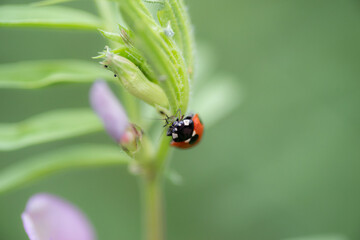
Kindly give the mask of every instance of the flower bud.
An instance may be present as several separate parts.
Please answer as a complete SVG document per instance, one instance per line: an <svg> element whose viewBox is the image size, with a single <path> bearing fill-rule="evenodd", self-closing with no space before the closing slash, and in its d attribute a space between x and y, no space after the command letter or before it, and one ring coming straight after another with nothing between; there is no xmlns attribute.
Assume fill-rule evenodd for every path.
<svg viewBox="0 0 360 240"><path fill-rule="evenodd" d="M120 144L123 149L128 153L133 154L139 149L142 136L142 130L134 124L129 123L128 118L124 109L120 103L114 95L106 83L102 81L96 81L93 85L90 92L90 98L91 104L94 110L102 121L108 133L116 142Z"/></svg>
<svg viewBox="0 0 360 240"><path fill-rule="evenodd" d="M101 64L105 65L109 70L113 71L114 75L119 79L123 87L133 95L138 98L146 102L151 105L156 106L160 106L166 108L168 107L168 100L164 92L161 87L154 83L149 80L143 73L134 63L127 59L111 52L107 49L104 60Z"/></svg>
<svg viewBox="0 0 360 240"><path fill-rule="evenodd" d="M96 81L93 85L90 92L90 99L91 105L94 110L102 121L108 134L117 142L119 142L129 126L128 118L126 113L124 109L112 92L108 86L104 81Z"/></svg>
<svg viewBox="0 0 360 240"><path fill-rule="evenodd" d="M124 151L125 151L132 154L138 151L140 147L140 143L142 138L142 132L136 125L132 124L130 124L123 135L122 136L119 142Z"/></svg>

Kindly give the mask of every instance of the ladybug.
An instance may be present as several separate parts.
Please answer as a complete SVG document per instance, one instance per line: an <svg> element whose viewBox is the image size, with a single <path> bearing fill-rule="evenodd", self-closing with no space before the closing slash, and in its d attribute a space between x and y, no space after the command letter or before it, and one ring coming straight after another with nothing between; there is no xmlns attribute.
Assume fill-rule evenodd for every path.
<svg viewBox="0 0 360 240"><path fill-rule="evenodd" d="M194 115L189 115L184 118L184 115L172 122L170 126L167 131L167 136L171 136L172 140L171 144L172 146L184 149L190 148L194 146L199 143L202 137L203 133L204 127L197 113Z"/></svg>

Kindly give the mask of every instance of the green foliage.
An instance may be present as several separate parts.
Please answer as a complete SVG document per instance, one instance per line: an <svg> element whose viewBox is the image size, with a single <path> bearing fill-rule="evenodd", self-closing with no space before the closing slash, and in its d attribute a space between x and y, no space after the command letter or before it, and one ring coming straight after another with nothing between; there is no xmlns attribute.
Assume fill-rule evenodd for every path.
<svg viewBox="0 0 360 240"><path fill-rule="evenodd" d="M175 42L170 36L166 34L163 28L157 24L149 11L141 0L126 0L122 1L119 1L121 14L125 21L129 26L130 30L134 31L134 44L149 61L153 68L160 85L162 87L168 98L172 113L175 113L179 108L186 112L189 98L189 78L188 71L181 52Z"/></svg>
<svg viewBox="0 0 360 240"><path fill-rule="evenodd" d="M130 31L126 31L125 29L121 28L121 33L115 33L99 30L103 36L121 46L113 50L110 52L116 54L129 60L140 69L141 72L146 76L147 80L150 80L151 82L158 83L158 79L154 75L153 69L149 65L138 49L133 46L131 42L130 37L132 35ZM106 52L103 54L95 58L106 57Z"/></svg>
<svg viewBox="0 0 360 240"><path fill-rule="evenodd" d="M189 151L175 151L171 164L184 178L184 184L180 187L167 186L166 200L176 205L168 204L169 235L173 239L227 239L276 240L299 236L308 236L301 239L313 239L309 235L335 232L348 237L343 239L359 239L360 193L358 189L360 164L359 123L360 82L359 51L360 32L358 26L360 18L358 1L285 1L281 0L267 1L239 1L227 0L220 2L202 0L196 1L186 0L196 23L196 36L214 45L205 50L208 55L215 48L216 66L204 61L214 59L210 56L199 59L199 49L204 43L197 44L196 62L205 66L196 68L195 75L205 71L209 76L193 79L197 89L192 88L190 111L197 111L198 97L212 78L218 72L215 68L233 71L245 97L240 109L235 109L230 117L210 130L207 117L202 117L206 130L202 144ZM137 181L115 167L90 171L78 171L63 178L59 176L17 192L0 197L0 239L27 239L22 229L19 214L30 194L40 190L56 193L76 202L93 221L100 239L139 239L139 214ZM38 58L44 56L52 58L62 54L62 49L56 48L58 44L72 38L72 34L65 33L55 41L43 31L27 31L19 28L2 30L2 62L7 61L6 56L15 55L21 60L24 53L17 50L17 45L32 46L38 44L38 39L30 37L40 32L47 49L53 47L53 51L45 53L30 48L26 53ZM30 98L22 91L11 91L18 103L11 102L2 95L5 91L1 90L1 116L8 115L14 119L24 114L13 108ZM95 53L102 47L96 39L76 33L77 43L68 47L74 48L80 45L82 57ZM69 90L66 104L82 105L84 95ZM49 108L55 99L61 101L61 94L69 88L60 88L52 101L37 102L36 111L41 107ZM24 152L1 153L0 163L7 164ZM78 1L80 7L88 8L92 1ZM37 151L46 151L47 145L35 147ZM76 86L84 92L88 86ZM98 141L97 136L88 136L93 141ZM337 239L332 236L324 235L329 240ZM24 151L30 154L34 153L31 148ZM219 114L213 110L211 117ZM81 187L90 182L91 187ZM36 90L33 95L43 94ZM151 122L147 117L143 122Z"/></svg>
<svg viewBox="0 0 360 240"><path fill-rule="evenodd" d="M102 130L102 125L95 114L91 110L83 109L68 109L64 110L56 110L31 117L30 118L18 123L4 123L0 124L0 151L13 150L32 145L58 140L82 135L95 132Z"/></svg>
<svg viewBox="0 0 360 240"><path fill-rule="evenodd" d="M180 108L185 111L188 103L189 85L189 77L193 72L193 38L190 23L182 1L160 1L152 4L158 4L162 6L157 10L160 26L155 20L146 7L140 0L132 1L125 0L120 2L122 14L131 30L127 30L120 26L120 33L99 30L104 36L120 46L114 50L103 55L105 59L103 63L117 75L123 87L135 96L152 105L158 106L164 109L168 107L168 99L173 112ZM35 116L18 123L0 123L0 150L5 151L13 150L37 144L69 138L102 130L100 122L90 110L80 109L59 110ZM77 60L42 60L0 64L0 88L8 88L31 89L66 83L84 83L91 82L97 78L104 78L111 81L116 80L109 71L92 62ZM82 11L58 6L47 6L67 1L52 0L39 2L29 5L16 5L0 6L0 26L37 26L79 28L99 28L100 20L96 17ZM231 78L218 75L197 91L194 97L193 109L199 112L208 128L236 107L239 102L236 85ZM107 12L110 6L102 2L97 2L107 21L111 20ZM161 145L164 149L168 147L168 142L165 138ZM199 82L205 83L206 74L202 74ZM200 65L206 64L209 60L205 57ZM165 159L165 151L159 155L161 159ZM202 71L207 72L208 66L204 66ZM106 30L110 26L101 26ZM162 88L157 87L158 83Z"/></svg>
<svg viewBox="0 0 360 240"><path fill-rule="evenodd" d="M63 149L33 157L24 161L20 161L7 168L3 169L0 173L0 194L10 190L24 185L49 175L69 169L80 168L105 166L124 165L129 163L132 160L116 146L92 145L82 145Z"/></svg>
<svg viewBox="0 0 360 240"><path fill-rule="evenodd" d="M122 34L116 33L114 33L106 31L99 29L101 30L99 30L101 34L105 37L110 40L121 44L121 45L125 45L124 38L120 35Z"/></svg>
<svg viewBox="0 0 360 240"><path fill-rule="evenodd" d="M164 28L168 27L169 22L170 23L169 27L174 31L174 38L180 49L187 65L188 71L191 77L194 71L193 66L194 68L194 39L193 32L191 24L189 20L190 18L185 8L184 0L166 0L168 1L163 1L164 7L158 11L158 15L159 21ZM192 81L192 77L190 78Z"/></svg>
<svg viewBox="0 0 360 240"><path fill-rule="evenodd" d="M149 10L143 0L119 0L111 2L104 0L94 0L101 19L83 11L54 5L67 2L67 0L47 0L28 5L0 6L0 26L13 27L42 27L88 29L97 29L109 41L112 51L107 46L103 55L94 58L104 57L103 68L93 63L77 60L62 60L17 62L0 65L0 88L32 89L46 87L57 84L70 83L89 83L100 77L120 84L126 92L123 99L128 109L130 122L138 124L146 114L142 112L136 98L144 101L170 116L176 113L179 109L186 115L189 102L190 88L194 76L194 39L189 17L182 0L150 1L145 2L160 6L154 13ZM146 204L148 230L147 239L163 240L161 188L163 176L180 186L183 178L177 172L168 170L166 164L170 150L170 139L163 130L159 140L153 141L154 137L149 134L152 130L128 123L126 117L120 122L127 126L127 131L124 139L132 143L132 138L136 139L136 151L123 153L118 146L81 145L52 152L20 161L0 171L0 194L60 171L78 168L112 165L128 165L134 174L138 174L144 184L144 197ZM0 150L7 151L43 143L70 138L99 131L104 128L96 116L87 109L66 109L42 114L17 123L0 123ZM238 106L240 101L237 86L231 76L217 74L209 80L199 82L206 83L194 93L192 110L200 113L207 129ZM118 31L116 27L120 18L118 4L121 15L129 30L121 26ZM209 73L209 66L204 66L202 70ZM107 119L111 113L105 113L103 118ZM121 137L120 146L126 146ZM112 71L115 77L105 68Z"/></svg>
<svg viewBox="0 0 360 240"><path fill-rule="evenodd" d="M78 10L60 6L48 6L40 7L29 5L4 5L0 7L0 26L4 26L13 27L17 26L44 27L61 28L84 29L91 29L95 30L100 27L100 20L95 16L82 10Z"/></svg>
<svg viewBox="0 0 360 240"><path fill-rule="evenodd" d="M32 3L33 6L46 6L58 4L74 1L75 0L44 0L40 1Z"/></svg>
<svg viewBox="0 0 360 240"><path fill-rule="evenodd" d="M102 69L100 65L91 62L78 60L43 60L39 61L31 61L12 63L0 64L0 88L24 88L26 89L43 87L55 84L66 83L87 83L92 82L97 78L104 78L110 80L114 80L113 76L106 70Z"/></svg>

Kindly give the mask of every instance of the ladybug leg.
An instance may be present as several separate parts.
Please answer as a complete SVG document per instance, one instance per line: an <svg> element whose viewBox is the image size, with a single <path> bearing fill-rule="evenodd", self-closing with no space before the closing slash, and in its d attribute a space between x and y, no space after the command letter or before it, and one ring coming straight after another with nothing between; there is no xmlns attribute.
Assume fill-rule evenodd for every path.
<svg viewBox="0 0 360 240"><path fill-rule="evenodd" d="M177 120L178 122L180 118L181 121L183 117L182 116L181 109L180 108L176 111L175 116L177 116Z"/></svg>
<svg viewBox="0 0 360 240"><path fill-rule="evenodd" d="M176 117L178 115L179 109L178 109L175 114L174 116Z"/></svg>
<svg viewBox="0 0 360 240"><path fill-rule="evenodd" d="M159 109L159 114L164 115L167 117L167 115L164 111L160 110Z"/></svg>
<svg viewBox="0 0 360 240"><path fill-rule="evenodd" d="M165 120L165 125L162 127L165 127L169 125L169 117L167 117L163 120ZM167 116L167 115L166 114L166 116Z"/></svg>
<svg viewBox="0 0 360 240"><path fill-rule="evenodd" d="M184 118L184 115L182 114L181 109L179 109L180 111L181 120L185 119Z"/></svg>

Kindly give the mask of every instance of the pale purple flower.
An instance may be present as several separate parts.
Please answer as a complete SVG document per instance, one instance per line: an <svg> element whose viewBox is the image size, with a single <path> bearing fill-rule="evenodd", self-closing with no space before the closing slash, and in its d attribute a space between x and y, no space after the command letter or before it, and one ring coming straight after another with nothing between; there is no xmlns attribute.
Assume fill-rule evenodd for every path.
<svg viewBox="0 0 360 240"><path fill-rule="evenodd" d="M105 81L97 80L93 85L90 92L90 100L92 107L102 121L106 129L109 134L115 141L119 143L129 126L129 122L126 113L124 109L112 92L108 86Z"/></svg>
<svg viewBox="0 0 360 240"><path fill-rule="evenodd" d="M58 197L49 194L42 193L32 196L28 201L25 210L21 216L25 230L30 240L95 240L95 236L93 228L87 219L80 210L70 203Z"/></svg>

